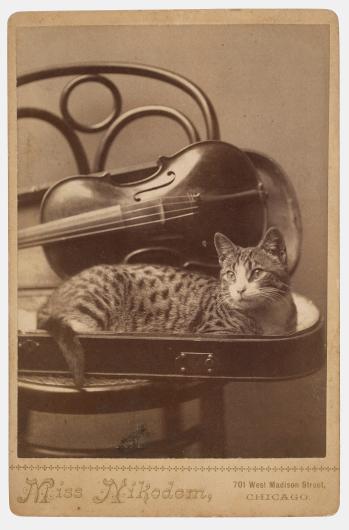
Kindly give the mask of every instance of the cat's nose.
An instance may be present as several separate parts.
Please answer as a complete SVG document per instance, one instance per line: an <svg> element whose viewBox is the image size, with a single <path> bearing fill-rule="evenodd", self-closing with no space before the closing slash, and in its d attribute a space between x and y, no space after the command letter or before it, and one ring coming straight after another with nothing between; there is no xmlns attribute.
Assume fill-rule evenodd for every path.
<svg viewBox="0 0 349 530"><path fill-rule="evenodd" d="M237 293L241 295L242 294L246 291L246 287L239 287L241 288L237 288Z"/></svg>

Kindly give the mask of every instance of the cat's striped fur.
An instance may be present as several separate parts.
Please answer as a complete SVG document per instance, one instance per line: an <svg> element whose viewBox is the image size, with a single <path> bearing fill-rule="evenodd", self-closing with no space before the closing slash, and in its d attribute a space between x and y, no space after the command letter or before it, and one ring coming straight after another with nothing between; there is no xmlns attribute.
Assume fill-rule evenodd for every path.
<svg viewBox="0 0 349 530"><path fill-rule="evenodd" d="M221 267L220 279L169 266L153 265L99 265L83 271L60 285L39 313L39 326L50 331L58 343L73 373L78 386L83 385L83 352L76 333L103 331L154 333L221 333L244 334L288 333L294 330L296 314L289 288L289 278L287 270L285 247L281 234L275 229L270 229L259 247L242 248L235 245L222 234L216 234L215 241Z"/></svg>

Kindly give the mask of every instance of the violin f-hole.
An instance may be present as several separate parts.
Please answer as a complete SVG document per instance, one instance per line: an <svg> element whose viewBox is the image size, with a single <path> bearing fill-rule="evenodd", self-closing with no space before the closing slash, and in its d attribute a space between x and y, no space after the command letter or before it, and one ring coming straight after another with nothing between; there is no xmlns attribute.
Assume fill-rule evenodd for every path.
<svg viewBox="0 0 349 530"><path fill-rule="evenodd" d="M136 202L142 201L139 195L143 193L152 191L168 186L173 183L176 177L175 171L169 170L166 173L166 175L171 178L167 181L154 187L141 189L134 193L133 197Z"/></svg>

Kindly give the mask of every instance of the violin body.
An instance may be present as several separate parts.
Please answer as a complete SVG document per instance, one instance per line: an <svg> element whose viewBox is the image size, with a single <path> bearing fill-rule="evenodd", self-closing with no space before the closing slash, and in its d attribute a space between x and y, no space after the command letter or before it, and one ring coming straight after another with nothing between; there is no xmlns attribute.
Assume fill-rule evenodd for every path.
<svg viewBox="0 0 349 530"><path fill-rule="evenodd" d="M41 207L41 221L43 229L58 220L72 221L70 230L74 228L74 220L85 217L80 215L91 211L91 229L80 238L77 233L73 238L57 237L54 242L43 243L43 247L51 267L61 276L69 276L83 269L98 263L115 263L123 261L154 262L169 263L173 265L214 265L216 261L213 240L214 232L221 231L238 244L243 246L256 245L262 237L267 221L266 201L256 169L246 154L230 144L218 141L206 141L190 145L171 157L161 157L158 162L158 169L154 174L140 180L116 182L109 173L69 177L52 186L44 196ZM92 229L100 212L112 207L118 207L117 214L121 220L117 230L107 229L111 224L105 224L104 229Z"/></svg>

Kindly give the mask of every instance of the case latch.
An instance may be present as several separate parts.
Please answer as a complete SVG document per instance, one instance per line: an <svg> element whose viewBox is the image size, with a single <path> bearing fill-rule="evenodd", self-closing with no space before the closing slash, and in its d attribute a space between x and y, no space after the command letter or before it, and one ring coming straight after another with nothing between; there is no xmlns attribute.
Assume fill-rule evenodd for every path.
<svg viewBox="0 0 349 530"><path fill-rule="evenodd" d="M19 338L18 344L18 348L24 353L30 355L37 351L40 346L39 342L36 341L32 339L26 338Z"/></svg>
<svg viewBox="0 0 349 530"><path fill-rule="evenodd" d="M183 375L212 375L216 372L217 368L217 361L213 353L195 352L181 352L175 359L176 368L179 373Z"/></svg>

